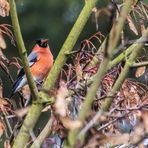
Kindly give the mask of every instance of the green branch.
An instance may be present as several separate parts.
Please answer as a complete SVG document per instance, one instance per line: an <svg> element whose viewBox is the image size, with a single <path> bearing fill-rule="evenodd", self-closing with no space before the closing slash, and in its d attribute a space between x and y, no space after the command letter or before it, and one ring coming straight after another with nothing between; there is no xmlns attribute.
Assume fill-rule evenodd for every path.
<svg viewBox="0 0 148 148"><path fill-rule="evenodd" d="M102 112L107 111L109 108L112 102L112 98L110 98L108 97L103 104L102 107L96 114L93 118L93 119L88 122L90 123L86 123L88 124L82 129L84 130L81 130L78 136L81 137L85 136L84 133L85 135L87 131L96 124L99 125L99 119L102 114ZM121 74L120 73L119 78L116 82L113 88L109 94L107 95L110 96L116 95L115 94L120 88L123 83L124 80L126 76L129 69L129 65L133 66L132 65L133 62L132 62L128 61L127 61L126 65L123 70ZM136 56L136 58L139 52L140 52L145 40L145 37L148 36L148 28L147 30L143 36L139 39L137 40L137 44L136 42L127 49L129 49L133 48L133 50L131 50L137 54L137 55L133 55ZM134 60L132 61L135 61L135 57L134 56ZM131 60L131 56L130 59L128 60ZM138 42L141 41L143 42ZM133 47L134 45L134 49ZM130 63L132 64L129 64Z"/></svg>
<svg viewBox="0 0 148 148"><path fill-rule="evenodd" d="M144 62L135 63L131 66L133 67L138 67L147 66L148 65L148 61L142 61Z"/></svg>
<svg viewBox="0 0 148 148"><path fill-rule="evenodd" d="M30 71L29 64L27 58L27 54L25 46L23 40L20 28L17 14L16 9L16 5L14 0L9 0L10 8L10 13L13 27L16 40L18 47L19 54L23 65L23 69L24 68L27 79L31 92L31 94L34 100L37 100L38 96L38 91L35 83L33 79L32 75Z"/></svg>
<svg viewBox="0 0 148 148"><path fill-rule="evenodd" d="M87 68L89 68L93 67L101 62L99 58L98 60L98 55L102 54L102 53L105 49L106 45L107 37L105 39L97 51L97 52L88 65Z"/></svg>
<svg viewBox="0 0 148 148"><path fill-rule="evenodd" d="M132 52L129 58L129 59L126 60L126 63L123 69L114 85L111 91L107 96L114 96L118 90L119 90L123 83L130 68L134 63L137 57L142 50L141 50L144 44L144 42L143 42L148 36L148 27L147 29L142 37L133 45L130 47L134 46L135 47ZM112 101L112 97L107 97L104 102L101 109L102 111L106 111L110 108Z"/></svg>
<svg viewBox="0 0 148 148"><path fill-rule="evenodd" d="M42 142L46 139L44 138L48 138L46 137L51 133L51 129L53 120L53 117L51 116L49 121L47 123L42 131L39 135L35 140L31 147L29 148L34 148L41 147Z"/></svg>
<svg viewBox="0 0 148 148"><path fill-rule="evenodd" d="M69 34L64 44L61 49L59 54L55 62L56 67L55 65L51 70L50 73L47 78L45 83L44 84L44 88L48 90L53 86L60 72L62 67L65 63L67 58L67 55L70 53L74 46L87 21L92 11L92 8L95 7L97 0L89 0L85 2L85 5L78 18Z"/></svg>
<svg viewBox="0 0 148 148"><path fill-rule="evenodd" d="M128 58L128 57L135 48L137 48L137 44L141 44L146 40L142 37L140 38L136 41L135 40L135 44L134 42L132 46L131 44L131 46L127 48L128 49L124 51L119 55L117 56L119 57L117 57L109 63L108 70L109 70L115 66L120 62L123 60L127 60L125 59Z"/></svg>
<svg viewBox="0 0 148 148"><path fill-rule="evenodd" d="M120 34L123 28L126 17L130 11L131 5L131 0L126 0L124 4L123 9L122 9L119 17L118 22L113 25L111 32L109 36L109 45L107 50L109 55L107 56L109 57L105 57L100 66L100 67L97 72L93 80L93 82L90 87L88 92L87 93L85 97L85 100L81 107L81 109L78 115L78 119L83 123L84 122L87 115L87 113L89 113L91 109L91 105L96 95L96 93L101 83L103 77L107 70L108 65L110 60L111 55L112 57L112 52L116 47L120 38ZM75 144L78 137L77 136L79 132L79 130L81 129L77 128L73 130L72 129L69 133L68 140L68 147L74 147ZM82 136L81 138L83 138Z"/></svg>
<svg viewBox="0 0 148 148"><path fill-rule="evenodd" d="M107 39L108 36L107 36L99 48L96 54L91 61L87 67L90 68L98 64L99 64L100 60L99 58L98 60L98 55L101 54L102 54L102 53L105 49L105 47ZM118 57L111 62L110 61L110 66L108 67L112 67L108 69L110 69L120 62L124 59L123 56L123 54L128 55L131 53L132 49L128 49L128 50L124 52ZM138 1L139 0L137 0L135 2L135 6ZM130 13L132 10L132 6L130 9Z"/></svg>
<svg viewBox="0 0 148 148"><path fill-rule="evenodd" d="M98 0L88 0L90 1L86 1L85 5L78 18L72 29L65 42L52 68L46 80L43 85L43 89L49 90L50 89L54 86L56 80L62 68L65 63L67 58L67 54L70 53L76 42L78 38L88 19L92 11L92 9L95 5L97 1ZM14 142L13 148L24 147L27 143L29 139L30 135L29 134L30 132L28 131L32 131L41 113L42 108L43 110L43 105L39 103L33 103L28 113L18 134ZM49 96L43 92L39 92L40 99L39 97L38 102L42 102L45 100L49 100ZM14 9L13 11L15 11Z"/></svg>

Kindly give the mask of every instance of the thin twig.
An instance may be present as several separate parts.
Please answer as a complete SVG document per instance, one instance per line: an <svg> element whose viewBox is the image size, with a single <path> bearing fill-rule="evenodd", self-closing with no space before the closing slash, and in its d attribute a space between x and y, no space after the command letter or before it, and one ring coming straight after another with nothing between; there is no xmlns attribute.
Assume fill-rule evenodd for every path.
<svg viewBox="0 0 148 148"><path fill-rule="evenodd" d="M8 118L7 120L7 115L6 114L2 109L2 111L5 121L11 135L13 133L12 128L10 124Z"/></svg>
<svg viewBox="0 0 148 148"><path fill-rule="evenodd" d="M137 67L146 66L148 65L148 61L142 61L144 62L135 63L131 66L133 67Z"/></svg>
<svg viewBox="0 0 148 148"><path fill-rule="evenodd" d="M40 147L44 139L49 135L51 131L51 127L54 119L52 114L49 120L42 131L41 132L38 137L37 137L33 143L30 148L35 148Z"/></svg>

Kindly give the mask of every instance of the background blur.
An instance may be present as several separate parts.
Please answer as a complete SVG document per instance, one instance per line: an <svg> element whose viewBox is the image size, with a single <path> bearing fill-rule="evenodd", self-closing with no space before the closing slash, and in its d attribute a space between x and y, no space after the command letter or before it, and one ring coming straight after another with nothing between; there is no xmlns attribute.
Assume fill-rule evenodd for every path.
<svg viewBox="0 0 148 148"><path fill-rule="evenodd" d="M35 43L35 39L43 37L49 38L49 44L53 54L54 54L55 59L57 55L68 34L74 23L82 8L84 4L84 1L80 0L68 1L70 0L43 0L45 1L39 0L35 1L25 0L16 0L18 15L21 29L25 44L29 54ZM8 49L4 50L4 54L10 59L13 57L19 57L17 47L14 47L11 43L10 39L5 35L5 39L7 43L7 48ZM95 25L92 21L88 21L87 28L86 26L78 42L79 45L80 41L88 37L91 35L96 32ZM3 81L4 91L4 96L8 97L10 94L11 88L11 84L9 80L1 69L0 70L0 77L1 77ZM9 15L8 17L4 18L1 17L1 23L6 23L11 24L11 20ZM17 70L15 66L11 66L10 69L14 78L16 77L16 70ZM105 3L101 4L98 5L102 7ZM103 26L103 34L105 30ZM99 25L105 25L100 23Z"/></svg>
<svg viewBox="0 0 148 148"><path fill-rule="evenodd" d="M25 44L29 54L35 43L35 39L43 37L49 38L49 44L53 54L54 54L55 59L57 55L69 32L73 25L83 6L85 2L86 1L80 0L61 0L63 1L57 0L43 0L45 1L39 0L35 1L27 0L16 0L19 19L21 29ZM74 49L77 49L79 46L81 41L88 38L93 34L97 32L96 28L96 24L94 14L92 14L79 39ZM108 17L107 16L103 14L99 16L98 21L98 31L101 31L102 34L105 35L108 33L109 23ZM8 49L4 50L4 54L10 59L13 57L18 57L18 52L17 47L14 47L11 43L10 39L6 36L4 36L6 40L7 44L7 48ZM2 78L4 87L4 96L8 97L10 94L11 88L11 84L9 80L1 69L0 70L0 77ZM128 34L127 38L129 39L138 38L131 30L127 28L126 30ZM6 17L8 18L0 18L1 19L1 23L6 23L11 24L10 16ZM104 1L100 1L98 4L98 8L102 8L106 7L107 1L108 0ZM16 70L17 70L15 66L11 66L10 69L14 78L16 77ZM148 1L146 0L145 0L146 4Z"/></svg>
<svg viewBox="0 0 148 148"><path fill-rule="evenodd" d="M83 7L85 2L84 0L33 0L16 0L19 19L21 29L24 40L28 52L29 54L35 43L35 39L43 37L49 38L49 44L55 59L73 25L75 21ZM75 51L79 48L81 41L88 38L95 33L99 31L104 35L108 34L108 29L110 28L109 24L109 20L108 16L102 13L97 19L98 31L96 28L96 23L95 19L94 14L92 14L77 42L74 48ZM10 39L5 35L5 39L7 43L7 48L3 51L9 60L13 57L19 57L17 47L12 46ZM4 73L0 67L0 78L2 79L4 91L4 97L8 97L11 92L11 84L5 73ZM126 34L125 38L134 40L138 38L141 34L136 36L129 28L127 23L125 30ZM101 9L106 8L108 1L112 0L100 0L97 7ZM4 18L0 17L1 24L6 23L11 24L10 16ZM11 65L10 70L14 79L16 78L17 68ZM44 120L40 120L40 124L44 127ZM139 22L139 18L135 22L138 27ZM148 4L148 0L143 1ZM117 1L120 3L120 0Z"/></svg>

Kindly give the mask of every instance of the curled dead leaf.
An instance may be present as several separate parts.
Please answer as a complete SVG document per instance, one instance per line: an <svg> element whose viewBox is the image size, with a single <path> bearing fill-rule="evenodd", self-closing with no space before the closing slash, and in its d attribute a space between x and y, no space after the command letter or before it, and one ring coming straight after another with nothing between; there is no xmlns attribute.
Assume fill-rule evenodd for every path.
<svg viewBox="0 0 148 148"><path fill-rule="evenodd" d="M23 97L27 100L29 100L31 95L29 85L25 85L22 89Z"/></svg>
<svg viewBox="0 0 148 148"><path fill-rule="evenodd" d="M144 20L140 21L140 27L142 36L143 35L145 31L146 30L145 25L143 21Z"/></svg>
<svg viewBox="0 0 148 148"><path fill-rule="evenodd" d="M56 113L59 114L59 115L64 117L65 115L66 117L67 112L66 114L67 108L67 103L65 99L68 95L68 90L66 85L64 81L61 81L60 83L60 87L57 93L55 105Z"/></svg>
<svg viewBox="0 0 148 148"><path fill-rule="evenodd" d="M112 146L122 144L128 144L129 139L130 135L128 134L124 134L116 135L108 136L101 133L94 135L90 140L87 145L88 146L83 147L86 148L99 147L97 146L102 147L104 147L105 144L107 144L111 146L112 144Z"/></svg>
<svg viewBox="0 0 148 148"><path fill-rule="evenodd" d="M142 111L142 115L141 116L143 121L144 127L147 133L148 133L148 112L146 111Z"/></svg>
<svg viewBox="0 0 148 148"><path fill-rule="evenodd" d="M0 121L0 138L2 136L5 128L4 124Z"/></svg>
<svg viewBox="0 0 148 148"><path fill-rule="evenodd" d="M142 140L143 135L144 137L145 131L144 127L142 123L140 123L134 128L134 132L131 134L130 138L130 142L134 144L135 143L137 143L141 138Z"/></svg>
<svg viewBox="0 0 148 148"><path fill-rule="evenodd" d="M0 0L0 16L5 17L9 15L9 13L10 7L8 2L6 1L8 0Z"/></svg>
<svg viewBox="0 0 148 148"><path fill-rule="evenodd" d="M4 148L11 148L10 141L8 140L7 139L4 143Z"/></svg>
<svg viewBox="0 0 148 148"><path fill-rule="evenodd" d="M8 103L5 99L1 98L0 99L0 107L1 109L5 107L4 106L8 105Z"/></svg>
<svg viewBox="0 0 148 148"><path fill-rule="evenodd" d="M83 74L81 66L79 60L80 62L80 57L76 57L78 58L75 60L75 65L76 71L77 81L79 82L82 78L82 74Z"/></svg>
<svg viewBox="0 0 148 148"><path fill-rule="evenodd" d="M137 35L138 35L138 32L132 19L131 16L127 16L127 18L128 24L131 30Z"/></svg>
<svg viewBox="0 0 148 148"><path fill-rule="evenodd" d="M146 68L147 67L144 66L137 68L135 75L137 78L141 77L145 72Z"/></svg>
<svg viewBox="0 0 148 148"><path fill-rule="evenodd" d="M65 128L73 130L72 129L83 127L82 126L82 122L81 122L78 120L71 120L70 118L66 117L61 117L60 119L62 123Z"/></svg>
<svg viewBox="0 0 148 148"><path fill-rule="evenodd" d="M17 117L21 118L27 114L30 107L29 105L28 107L27 107L20 109L16 110L15 113Z"/></svg>
<svg viewBox="0 0 148 148"><path fill-rule="evenodd" d="M19 69L21 69L22 68L20 64L19 63L20 59L15 57L13 57L9 62L9 67L10 65L14 65Z"/></svg>
<svg viewBox="0 0 148 148"><path fill-rule="evenodd" d="M45 107L42 111L43 112L47 112L45 111L51 110L51 105L49 105Z"/></svg>
<svg viewBox="0 0 148 148"><path fill-rule="evenodd" d="M8 60L3 53L1 49L0 50L0 58L3 60L7 61Z"/></svg>
<svg viewBox="0 0 148 148"><path fill-rule="evenodd" d="M0 48L2 49L6 49L6 43L3 37L3 35L1 31L0 32Z"/></svg>

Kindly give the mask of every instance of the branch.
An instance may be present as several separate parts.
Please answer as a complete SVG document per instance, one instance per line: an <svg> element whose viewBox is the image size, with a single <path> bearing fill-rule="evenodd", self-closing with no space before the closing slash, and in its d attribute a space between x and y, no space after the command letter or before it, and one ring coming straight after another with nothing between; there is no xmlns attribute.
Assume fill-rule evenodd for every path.
<svg viewBox="0 0 148 148"><path fill-rule="evenodd" d="M135 63L131 66L133 67L137 67L146 66L148 65L148 61L142 61L144 62Z"/></svg>
<svg viewBox="0 0 148 148"><path fill-rule="evenodd" d="M112 92L109 92L108 96L114 96L115 94L120 88L123 83L130 68L134 63L141 50L142 46L143 48L144 42L141 42L141 44L137 41L138 42L134 44L135 47L132 52L129 58L129 59L126 60L126 63L123 69L115 83L111 91ZM106 111L110 108L112 101L112 97L107 97L102 105L101 111ZM148 28L147 28L144 34L139 40L140 41L141 41L148 37Z"/></svg>
<svg viewBox="0 0 148 148"><path fill-rule="evenodd" d="M85 2L85 5L78 18L72 29L69 34L64 44L61 49L59 54L56 60L54 65L57 65L53 67L50 72L50 73L47 78L45 83L44 84L44 88L48 90L53 86L57 78L60 73L61 69L65 63L67 59L67 54L69 54L73 48L77 40L85 25L92 11L92 8L95 7L97 0L89 0Z"/></svg>
<svg viewBox="0 0 148 148"><path fill-rule="evenodd" d="M142 38L140 38L136 41L129 47L117 57L109 63L108 70L109 70L115 66L116 65L123 60L125 60L131 53L136 47L137 49L137 44L141 44L147 41L146 38L140 37Z"/></svg>
<svg viewBox="0 0 148 148"><path fill-rule="evenodd" d="M48 91L53 87L62 68L66 61L67 57L67 53L70 53L76 42L88 19L92 11L92 9L95 5L97 1L98 0L88 0L90 1L86 1L86 3L77 20L67 38L54 64L46 80L43 85L43 90L47 90ZM43 105L40 103L33 103L28 113L20 130L14 142L13 148L24 147L27 143L29 139L30 136L29 131L32 131L40 115L43 108ZM39 92L40 99L38 99L38 102L50 101L49 96L43 92Z"/></svg>
<svg viewBox="0 0 148 148"><path fill-rule="evenodd" d="M79 134L79 136L84 136L84 133L85 135L87 131L97 123L98 124L99 124L98 121L100 117L102 114L102 110L99 110L93 118L93 119L88 122L90 123L86 123L88 124L83 128ZM132 48L133 50L139 48L140 48L139 45L140 44L134 44L136 45L131 45L128 49L131 49ZM137 43L138 43L138 41L142 40L144 37L143 36L139 39L138 39ZM107 104L107 105L110 104L111 104L111 99ZM105 103L102 108L105 108L105 104L106 105ZM121 72L124 73L124 72L125 71ZM144 44L143 41L142 43ZM107 109L110 107L106 108ZM133 52L135 52L134 50ZM134 49L133 47L134 46Z"/></svg>
<svg viewBox="0 0 148 148"><path fill-rule="evenodd" d="M100 52L103 52L105 49L107 40L107 36L105 39L97 51L97 52L88 65L87 68L89 68L93 67L101 62L98 58L98 55L102 53Z"/></svg>
<svg viewBox="0 0 148 148"><path fill-rule="evenodd" d="M101 52L105 51L105 47L107 39L108 36L107 36L99 48L97 52L91 61L88 65L87 67L90 68L98 64L99 64L100 60L99 60L97 55L101 54ZM123 56L120 55L119 59L118 57L114 60L111 62L110 63L110 67L113 67L117 64L122 60L124 59ZM123 51L123 55L125 52L127 56L128 55L130 54L132 50L128 49L130 50L128 50L124 52ZM132 10L132 6L130 9L130 13ZM136 4L138 0L136 0L135 4Z"/></svg>
<svg viewBox="0 0 148 148"><path fill-rule="evenodd" d="M89 90L86 95L85 100L81 107L81 109L78 115L78 119L83 123L84 122L88 112L90 112L91 108L91 105L95 97L97 91L101 83L103 77L107 70L107 67L110 60L111 55L112 57L112 52L115 48L117 45L120 38L120 34L123 28L125 20L126 20L126 16L127 16L130 10L131 6L131 0L126 0L126 2L125 2L122 10L121 11L120 16L117 23L114 24L112 28L111 32L109 36L109 46L105 46L109 49L107 49L109 55L106 57L104 57L104 59L100 66L100 67L97 72L93 80L94 80L89 89ZM77 136L79 132L79 130L81 129L77 128L73 130L72 129L69 133L68 140L69 147L74 147L75 144L78 137ZM81 138L83 138L82 136Z"/></svg>
<svg viewBox="0 0 148 148"><path fill-rule="evenodd" d="M34 148L41 147L42 142L44 141L47 136L51 133L51 128L53 120L53 116L51 114L50 120L49 120L40 134L34 142L30 148Z"/></svg>
<svg viewBox="0 0 148 148"><path fill-rule="evenodd" d="M24 70L25 70L25 72L27 79L31 92L33 99L36 100L38 99L38 91L34 81L32 75L30 71L29 64L27 58L27 54L25 46L23 40L20 28L17 14L16 9L16 5L14 0L9 0L10 7L10 11L12 23L13 27L16 40L18 47L19 54L21 58Z"/></svg>

